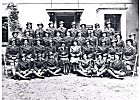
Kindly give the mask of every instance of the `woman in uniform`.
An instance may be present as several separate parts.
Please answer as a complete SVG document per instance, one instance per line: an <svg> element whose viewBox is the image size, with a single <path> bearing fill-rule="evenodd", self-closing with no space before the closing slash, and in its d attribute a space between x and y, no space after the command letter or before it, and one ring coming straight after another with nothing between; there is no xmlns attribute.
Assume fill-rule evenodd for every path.
<svg viewBox="0 0 140 100"><path fill-rule="evenodd" d="M101 39L102 29L101 31L100 26L97 22L95 25L95 30L93 30L94 35L97 37L97 38L99 42L100 37Z"/></svg>
<svg viewBox="0 0 140 100"><path fill-rule="evenodd" d="M78 75L81 75L87 77L91 77L89 74L93 73L91 72L91 68L93 68L92 60L88 58L89 57L85 54L83 54L82 59L78 61L79 63L79 67L76 72L77 72Z"/></svg>
<svg viewBox="0 0 140 100"><path fill-rule="evenodd" d="M62 46L61 45L62 37L61 39L60 32L57 32L56 35L57 36L53 38L54 43L57 51L58 51L58 47Z"/></svg>
<svg viewBox="0 0 140 100"><path fill-rule="evenodd" d="M59 28L57 30L60 34L61 38L64 38L66 34L67 29L64 27L64 23L65 22L61 21L59 23Z"/></svg>
<svg viewBox="0 0 140 100"><path fill-rule="evenodd" d="M100 44L102 41L105 41L108 46L112 43L110 43L110 39L111 38L107 37L107 32L102 32L102 35L100 36L102 36L99 40Z"/></svg>
<svg viewBox="0 0 140 100"><path fill-rule="evenodd" d="M89 36L89 37L86 38L86 40L89 40L92 46L93 46L97 47L98 45L98 38L95 36L94 35L92 31Z"/></svg>
<svg viewBox="0 0 140 100"><path fill-rule="evenodd" d="M37 23L38 29L35 30L35 35L39 35L41 37L39 38L43 38L43 36L45 31L43 29L44 25L41 23L39 23L38 25Z"/></svg>
<svg viewBox="0 0 140 100"><path fill-rule="evenodd" d="M52 39L49 35L49 33L47 32L44 33L43 42L44 46L47 47L49 46L50 42Z"/></svg>
<svg viewBox="0 0 140 100"><path fill-rule="evenodd" d="M86 39L83 37L82 36L81 32L79 32L77 38L74 39L78 42L79 47L80 46L83 46Z"/></svg>
<svg viewBox="0 0 140 100"><path fill-rule="evenodd" d="M33 48L30 46L29 41L28 39L24 39L22 40L23 44L20 48L20 54L21 56L25 56L27 60L29 60L30 62L30 60L33 56Z"/></svg>
<svg viewBox="0 0 140 100"><path fill-rule="evenodd" d="M10 64L10 66L13 62L14 66L12 68L12 73L14 77L15 74L15 67L18 61L19 57L20 50L18 46L16 45L16 41L14 40L10 42L10 45L6 47L6 64ZM7 74L6 73L6 75L7 75Z"/></svg>
<svg viewBox="0 0 140 100"><path fill-rule="evenodd" d="M133 40L131 39L127 39L126 41L126 45L124 49L124 54L123 52L124 56L123 57L125 66L126 66L127 73L128 75L130 71L131 72L134 66L135 62L136 54L136 50L134 46L133 45Z"/></svg>
<svg viewBox="0 0 140 100"><path fill-rule="evenodd" d="M72 44L72 42L74 39L75 38L70 36L70 32L68 31L67 30L66 37L64 39L65 43L66 41L66 45L69 49Z"/></svg>
<svg viewBox="0 0 140 100"><path fill-rule="evenodd" d="M45 76L46 75L50 76L51 75L56 76L60 76L62 75L58 73L60 73L62 69L57 65L59 65L57 60L55 58L54 54L51 52L50 51L48 59L45 61L45 65L43 71L42 70L41 75Z"/></svg>
<svg viewBox="0 0 140 100"><path fill-rule="evenodd" d="M86 24L81 24L80 27L81 36L85 38L87 38L89 36L88 31L86 28Z"/></svg>
<svg viewBox="0 0 140 100"><path fill-rule="evenodd" d="M25 31L24 29L24 34L27 32L29 32L29 36L33 38L35 37L34 30L32 28L32 23L31 22L27 22L26 27Z"/></svg>
<svg viewBox="0 0 140 100"><path fill-rule="evenodd" d="M96 52L96 47L91 45L91 42L88 40L86 40L86 42L85 46L82 47L82 53L85 54L90 58L94 59Z"/></svg>
<svg viewBox="0 0 140 100"><path fill-rule="evenodd" d="M15 41L16 45L19 46L20 46L20 39L18 38L18 34L19 32L18 31L14 31L12 34L12 38L10 38L8 42L10 46L10 43L13 41Z"/></svg>
<svg viewBox="0 0 140 100"><path fill-rule="evenodd" d="M76 22L72 22L71 24L72 28L67 30L69 31L67 32L70 32L70 36L74 38L76 38L77 37L78 29L76 29Z"/></svg>
<svg viewBox="0 0 140 100"><path fill-rule="evenodd" d="M123 50L125 46L124 40L123 42L122 37L120 33L116 33L115 37L117 40L117 46L119 49L119 51L118 52L122 54L123 52Z"/></svg>
<svg viewBox="0 0 140 100"><path fill-rule="evenodd" d="M129 38L133 40L133 46L135 47L137 54L138 52L138 41L136 39L136 33L131 33L129 36Z"/></svg>
<svg viewBox="0 0 140 100"><path fill-rule="evenodd" d="M97 52L100 53L108 53L109 48L106 44L106 41L102 41L100 46L97 47Z"/></svg>
<svg viewBox="0 0 140 100"><path fill-rule="evenodd" d="M115 34L115 30L111 27L111 22L109 21L110 22L106 22L106 27L104 31L107 32L107 36L111 39L113 39Z"/></svg>
<svg viewBox="0 0 140 100"><path fill-rule="evenodd" d="M78 61L80 60L81 54L81 46L79 46L77 41L73 41L73 46L70 47L70 54L71 58L70 59L72 70L74 73L77 69L79 64Z"/></svg>
<svg viewBox="0 0 140 100"><path fill-rule="evenodd" d="M55 30L54 24L51 20L48 25L50 26L46 29L47 34L48 32L49 37L53 38L54 37L56 33L56 28Z"/></svg>
<svg viewBox="0 0 140 100"><path fill-rule="evenodd" d="M35 57L41 56L42 57L46 56L44 55L45 53L45 48L42 44L41 46L41 41L40 40L36 40L36 44L37 43L34 47L34 51Z"/></svg>
<svg viewBox="0 0 140 100"><path fill-rule="evenodd" d="M111 41L111 46L109 48L109 52L108 50L109 54L114 54L119 52L119 47L117 45L117 40L116 39Z"/></svg>
<svg viewBox="0 0 140 100"><path fill-rule="evenodd" d="M28 61L27 61L25 56L22 56L19 61L17 66L15 68L16 70L14 78L17 79L16 77L17 75L19 80L19 78L22 79L30 79L30 78L25 76L30 70L30 66Z"/></svg>

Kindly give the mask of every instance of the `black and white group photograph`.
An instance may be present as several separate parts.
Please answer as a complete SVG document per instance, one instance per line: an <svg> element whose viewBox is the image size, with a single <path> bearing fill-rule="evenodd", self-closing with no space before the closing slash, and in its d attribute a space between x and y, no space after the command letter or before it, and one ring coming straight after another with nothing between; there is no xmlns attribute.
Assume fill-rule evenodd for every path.
<svg viewBox="0 0 140 100"><path fill-rule="evenodd" d="M2 28L1 55L2 93L2 100L140 100L139 91L139 83L138 81L140 73L139 62L139 0L2 0Z"/></svg>

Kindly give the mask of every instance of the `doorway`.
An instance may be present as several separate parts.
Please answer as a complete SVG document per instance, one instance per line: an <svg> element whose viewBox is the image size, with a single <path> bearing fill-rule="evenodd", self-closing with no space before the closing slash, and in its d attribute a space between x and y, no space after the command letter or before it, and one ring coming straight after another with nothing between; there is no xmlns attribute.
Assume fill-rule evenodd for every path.
<svg viewBox="0 0 140 100"><path fill-rule="evenodd" d="M57 29L59 27L59 23L60 21L64 21L64 27L66 27L68 29L72 28L71 27L71 22L75 21L74 20L74 16L56 16Z"/></svg>

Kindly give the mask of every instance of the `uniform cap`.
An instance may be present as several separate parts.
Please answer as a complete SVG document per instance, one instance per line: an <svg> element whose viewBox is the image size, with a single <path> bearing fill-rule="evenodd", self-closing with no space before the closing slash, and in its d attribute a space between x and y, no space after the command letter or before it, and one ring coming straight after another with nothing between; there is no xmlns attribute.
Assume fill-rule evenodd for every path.
<svg viewBox="0 0 140 100"><path fill-rule="evenodd" d="M136 35L136 33L130 33L129 37L133 36L131 35Z"/></svg>
<svg viewBox="0 0 140 100"><path fill-rule="evenodd" d="M59 24L64 24L64 22L62 21L60 21Z"/></svg>
<svg viewBox="0 0 140 100"><path fill-rule="evenodd" d="M48 25L53 24L53 22L51 20Z"/></svg>
<svg viewBox="0 0 140 100"><path fill-rule="evenodd" d="M33 24L31 22L27 22L26 25L27 27L30 23L31 26Z"/></svg>
<svg viewBox="0 0 140 100"><path fill-rule="evenodd" d="M37 26L41 25L43 27L45 26L41 23L38 23Z"/></svg>
<svg viewBox="0 0 140 100"><path fill-rule="evenodd" d="M71 25L76 25L76 22L72 22Z"/></svg>

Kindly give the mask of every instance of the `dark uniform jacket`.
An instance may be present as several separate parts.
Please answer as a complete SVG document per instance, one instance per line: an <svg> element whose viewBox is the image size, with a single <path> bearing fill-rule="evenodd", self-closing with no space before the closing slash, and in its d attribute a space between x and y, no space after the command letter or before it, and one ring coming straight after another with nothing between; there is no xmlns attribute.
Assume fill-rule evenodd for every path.
<svg viewBox="0 0 140 100"><path fill-rule="evenodd" d="M89 40L92 46L97 46L98 44L98 38L94 36L92 37L87 37L87 40Z"/></svg>
<svg viewBox="0 0 140 100"><path fill-rule="evenodd" d="M94 35L99 39L101 38L102 30L98 29L100 30L93 30Z"/></svg>
<svg viewBox="0 0 140 100"><path fill-rule="evenodd" d="M101 37L99 40L99 44L101 44L101 42L105 41L108 46L112 43L110 43L110 38L108 37Z"/></svg>
<svg viewBox="0 0 140 100"><path fill-rule="evenodd" d="M67 35L64 39L64 40L66 44L66 46L70 47L72 45L72 41L75 39L72 37L67 37Z"/></svg>
<svg viewBox="0 0 140 100"><path fill-rule="evenodd" d="M66 35L66 30L68 30L64 27L60 27L56 30L59 32L60 32L61 39L62 37L63 39Z"/></svg>
<svg viewBox="0 0 140 100"><path fill-rule="evenodd" d="M21 54L25 54L28 55L33 53L33 48L32 47L28 45L26 46L27 45L22 45L20 48L20 52Z"/></svg>
<svg viewBox="0 0 140 100"><path fill-rule="evenodd" d="M9 45L6 49L6 54L7 58L9 55L13 56L17 56L19 54L19 50L20 50L18 46L15 45L15 46L10 45L10 47Z"/></svg>
<svg viewBox="0 0 140 100"><path fill-rule="evenodd" d="M108 53L109 48L107 47L109 46L98 46L97 51L99 53Z"/></svg>
<svg viewBox="0 0 140 100"><path fill-rule="evenodd" d="M20 72L21 71L31 70L30 69L30 65L28 61L19 61L19 62L16 68L16 71Z"/></svg>
<svg viewBox="0 0 140 100"><path fill-rule="evenodd" d="M74 28L72 28L68 30L70 33L71 37L77 38L75 37L77 37L78 29Z"/></svg>
<svg viewBox="0 0 140 100"><path fill-rule="evenodd" d="M74 39L77 41L78 41L78 45L81 46L83 46L85 42L86 39L83 37L78 37Z"/></svg>
<svg viewBox="0 0 140 100"><path fill-rule="evenodd" d="M44 34L45 31L42 29L36 29L35 32L35 37L37 33L38 35L39 33L40 38L43 38Z"/></svg>
<svg viewBox="0 0 140 100"><path fill-rule="evenodd" d="M46 66L45 65L45 61L44 60L38 61L40 60L35 60L34 63L34 70L38 71L39 69L43 70Z"/></svg>
<svg viewBox="0 0 140 100"><path fill-rule="evenodd" d="M15 38L13 37L9 39L8 44L11 45L10 43L13 41L15 41L16 45L19 46L21 45L21 42L19 38Z"/></svg>
<svg viewBox="0 0 140 100"><path fill-rule="evenodd" d="M45 47L49 46L50 45L50 41L53 39L50 37L43 37L43 43Z"/></svg>
<svg viewBox="0 0 140 100"><path fill-rule="evenodd" d="M27 32L31 33L28 35L31 36L33 39L35 37L34 30L32 29L27 29L27 27L24 31L24 34Z"/></svg>
<svg viewBox="0 0 140 100"><path fill-rule="evenodd" d="M89 36L88 31L86 28L81 28L80 30L82 37L88 38L87 37Z"/></svg>
<svg viewBox="0 0 140 100"><path fill-rule="evenodd" d="M122 70L123 72L124 68L124 63L120 60L115 60L111 62L109 67L111 68L109 69L120 71Z"/></svg>
<svg viewBox="0 0 140 100"><path fill-rule="evenodd" d="M131 47L127 45L124 49L124 55L127 61L129 61L133 63L135 62L135 58L136 50L134 47Z"/></svg>
<svg viewBox="0 0 140 100"><path fill-rule="evenodd" d="M54 28L50 28L50 27L46 29L46 32L50 35L48 36L52 38L55 37L56 31L56 29Z"/></svg>

